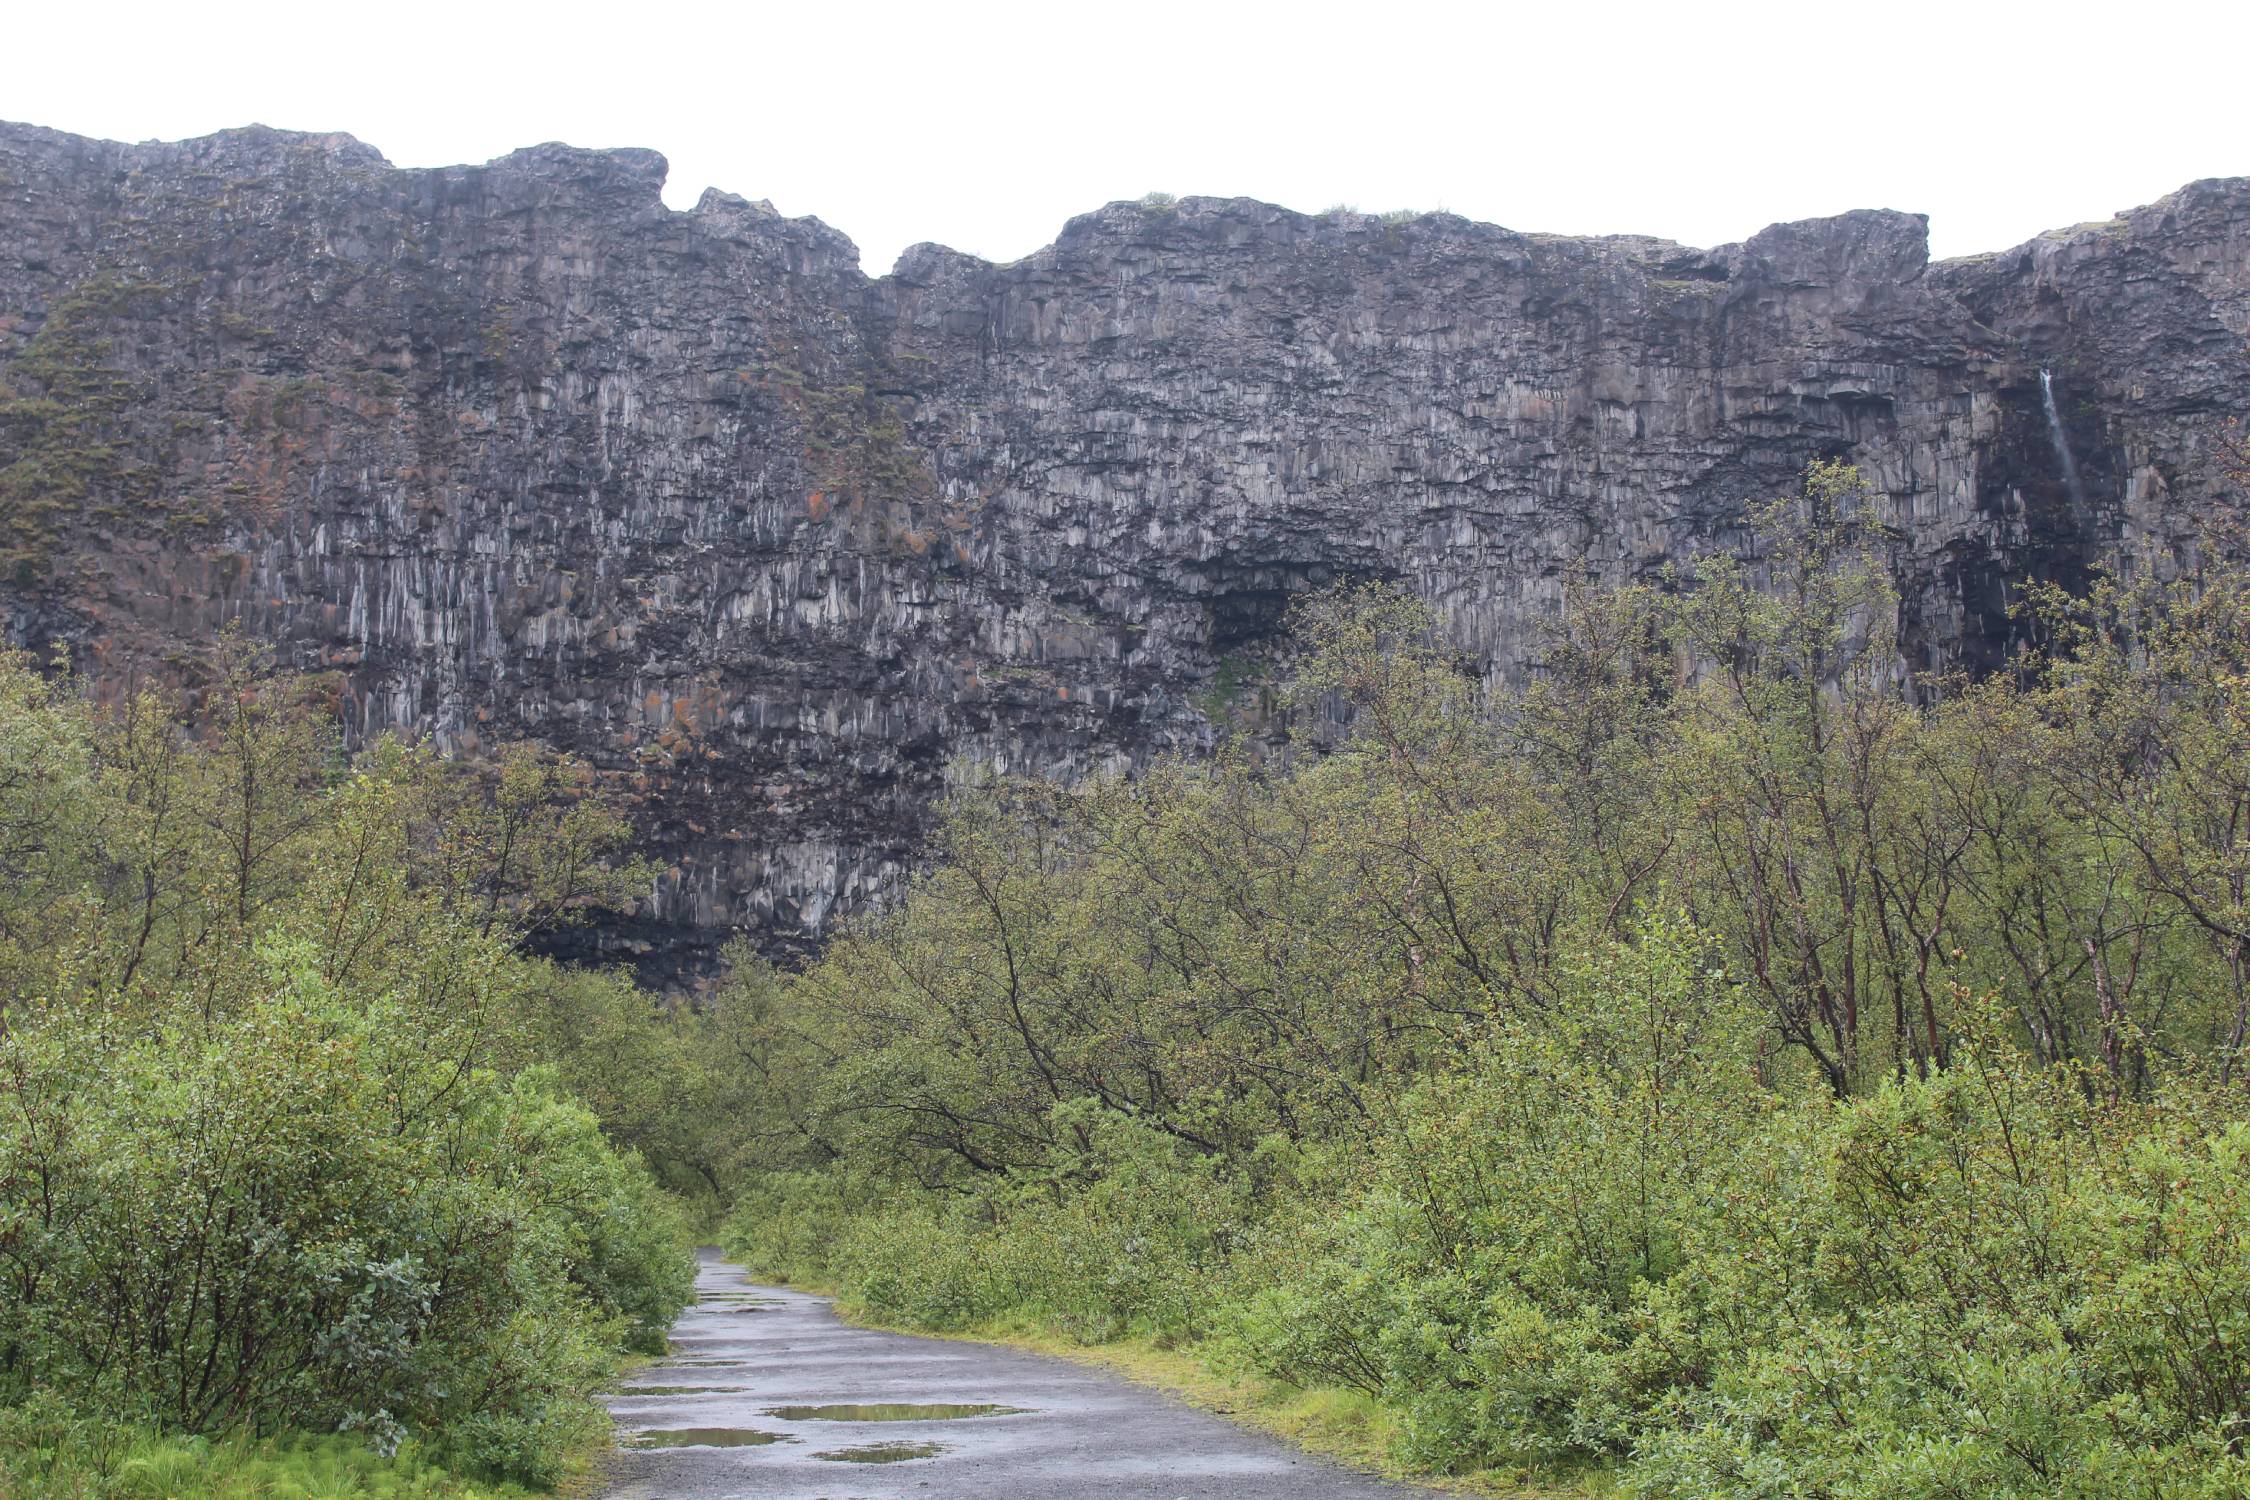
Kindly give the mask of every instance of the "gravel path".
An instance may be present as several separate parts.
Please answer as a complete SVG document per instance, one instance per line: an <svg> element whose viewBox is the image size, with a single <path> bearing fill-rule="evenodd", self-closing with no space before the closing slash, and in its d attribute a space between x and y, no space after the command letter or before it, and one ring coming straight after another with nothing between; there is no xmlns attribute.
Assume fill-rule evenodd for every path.
<svg viewBox="0 0 2250 1500"><path fill-rule="evenodd" d="M740 1270L706 1251L698 1274L698 1300L675 1325L672 1356L642 1370L610 1401L624 1449L613 1463L610 1500L1188 1500L1427 1500L1436 1492L1383 1483L1307 1456L1278 1441L1110 1375L1062 1360L987 1346L871 1331L844 1324L821 1297L751 1284Z"/></svg>

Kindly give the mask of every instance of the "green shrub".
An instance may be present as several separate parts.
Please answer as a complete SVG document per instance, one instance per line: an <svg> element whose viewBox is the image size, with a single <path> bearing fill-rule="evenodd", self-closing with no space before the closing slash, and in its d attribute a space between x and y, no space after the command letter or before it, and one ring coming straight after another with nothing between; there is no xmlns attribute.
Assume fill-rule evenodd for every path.
<svg viewBox="0 0 2250 1500"><path fill-rule="evenodd" d="M869 1185L851 1182L842 1172L768 1172L750 1177L737 1191L734 1208L721 1233L722 1249L758 1274L785 1281L824 1284L835 1275L834 1249L858 1208L865 1205Z"/></svg>
<svg viewBox="0 0 2250 1500"><path fill-rule="evenodd" d="M2083 1090L2003 1049L1983 1049L1932 1080L1901 1080L1825 1113L1825 1154L1779 1197L1817 1228L1786 1267L1752 1267L1748 1237L1715 1238L1711 1257L1723 1280L1744 1285L1755 1268L1784 1289L1767 1324L1715 1361L1706 1384L1677 1388L1648 1430L1636 1472L1651 1495L1742 1496L1818 1491L1838 1496L2230 1495L2250 1477L2241 1448L2250 1268L2242 1241L2248 1126L2211 1117L2232 1101L2203 1099L2194 1110L2089 1101Z"/></svg>
<svg viewBox="0 0 2250 1500"><path fill-rule="evenodd" d="M0 1357L0 1393L60 1389L92 1409L186 1433L366 1428L379 1447L409 1432L487 1472L545 1483L598 1420L592 1396L626 1337L647 1345L689 1297L690 1264L640 1172L604 1145L595 1119L534 1072L509 1081L430 1053L409 1015L394 1006L341 1004L293 949L278 950L251 976L260 994L229 1008L225 1019L131 1025L57 1009L19 1012L0 1049L0 1262L12 1312Z"/></svg>
<svg viewBox="0 0 2250 1500"><path fill-rule="evenodd" d="M1079 1100L1054 1108L1045 1162L945 1194L815 1172L770 1177L748 1198L733 1239L809 1266L881 1320L944 1330L1027 1324L1092 1343L1127 1335L1204 1343L1210 1357L1293 1385L1352 1388L1389 1409L1401 1462L1427 1471L1619 1469L1649 1496L2220 1495L2243 1482L2244 1349L2250 1337L2250 1242L2243 1233L2250 1141L2238 1095L2179 1082L2153 1100L2121 1100L1985 1031L1957 1043L1951 1067L1838 1101L1819 1072L1764 1051L1759 1019L1704 932L1671 918L1619 940L1586 942L1561 966L1553 1010L1493 1018L1460 1061L1400 1095L1376 1139L1356 1148L1226 1160L1136 1117Z"/></svg>
<svg viewBox="0 0 2250 1500"><path fill-rule="evenodd" d="M1201 1336L1213 1311L1211 1278L1242 1215L1239 1201L1212 1162L1131 1117L1079 1102L1057 1108L1058 1133L1074 1146L1058 1150L1047 1170L936 1202L864 1181L851 1191L838 1176L778 1173L752 1180L729 1224L725 1244L751 1265L799 1279L840 1282L855 1305L885 1321L953 1332L1001 1320L1033 1320L1088 1344L1136 1331L1169 1340Z"/></svg>
<svg viewBox="0 0 2250 1500"><path fill-rule="evenodd" d="M1690 1350L1677 1338L1677 1311L1651 1298L1685 1268L1713 1170L1751 1136L1772 1101L1744 1067L1737 1043L1752 1023L1722 982L1711 943L1685 923L1657 924L1636 943L1600 945L1572 965L1556 1012L1497 1023L1460 1070L1432 1077L1408 1096L1378 1157L1380 1176L1355 1210L1336 1218L1293 1272L1248 1299L1232 1329L1255 1367L1283 1380L1345 1384L1383 1397L1399 1411L1406 1459L1443 1470L1621 1454L1631 1446L1645 1395L1683 1377Z"/></svg>
<svg viewBox="0 0 2250 1500"><path fill-rule="evenodd" d="M624 1346L655 1351L693 1283L680 1215L562 1080L613 1083L620 1075L583 1065L619 1037L665 1045L677 1036L645 994L593 977L605 1024L583 1037L539 1012L554 974L517 951L522 935L638 882L637 868L605 862L625 827L571 763L518 748L488 771L385 740L348 761L307 683L273 674L254 649L225 640L197 711L152 689L110 714L0 652L0 1464L53 1472L29 1485L114 1487L206 1454L222 1469L252 1441L298 1433L544 1485L604 1426L594 1395ZM646 1136L645 1090L599 1089L624 1133ZM140 1445L132 1462L81 1464L120 1446Z"/></svg>

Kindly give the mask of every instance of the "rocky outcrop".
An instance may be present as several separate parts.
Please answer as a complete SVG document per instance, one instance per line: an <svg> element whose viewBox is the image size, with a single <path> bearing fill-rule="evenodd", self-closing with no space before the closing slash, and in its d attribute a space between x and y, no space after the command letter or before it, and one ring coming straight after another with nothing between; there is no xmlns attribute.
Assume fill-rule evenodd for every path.
<svg viewBox="0 0 2250 1500"><path fill-rule="evenodd" d="M540 146L476 168L398 171L356 140L249 129L179 144L125 146L0 126L0 540L12 637L71 643L97 678L163 663L236 621L303 667L336 671L352 732L426 731L461 749L530 736L579 750L616 779L674 865L617 942L706 944L737 927L775 943L817 934L919 857L932 796L961 764L1076 774L1206 742L1210 715L1271 643L1291 594L1344 576L1390 577L1433 599L1453 639L1500 675L1523 670L1568 577L1644 575L1668 559L1739 544L1745 503L1784 490L1813 458L1850 457L1884 495L1917 659L1987 665L2009 645L2011 592L2027 577L2072 577L2117 545L2177 549L2197 507L2221 498L2220 424L2250 403L2250 181L2200 183L2146 209L1981 260L1928 266L1921 219L1877 211L1773 228L1737 247L1524 235L1451 217L1306 216L1244 199L1113 205L1070 222L1052 247L1006 267L923 245L871 280L842 235L717 192L683 214L662 206L660 156ZM2056 461L2041 404L2044 367L2081 474L2074 496Z"/></svg>

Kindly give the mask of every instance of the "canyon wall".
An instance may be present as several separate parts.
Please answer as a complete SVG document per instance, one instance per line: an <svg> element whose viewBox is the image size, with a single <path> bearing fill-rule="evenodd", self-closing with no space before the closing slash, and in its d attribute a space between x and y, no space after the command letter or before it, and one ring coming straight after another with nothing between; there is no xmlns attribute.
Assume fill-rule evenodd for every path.
<svg viewBox="0 0 2250 1500"><path fill-rule="evenodd" d="M813 939L915 864L945 779L972 764L1074 776L1208 743L1212 718L1273 645L1290 595L1343 577L1394 579L1432 600L1451 638L1496 675L1522 674L1569 577L1644 577L1668 560L1741 545L1744 506L1786 490L1812 459L1850 458L1883 497L1914 661L1989 666L2010 644L2009 604L2025 578L2074 579L2118 549L2176 555L2227 489L2224 422L2250 405L2250 179L2198 183L2148 207L1995 255L1931 266L1921 219L1888 211L1778 226L1733 247L1522 234L1449 216L1304 215L1244 199L1113 205L1069 222L1053 246L1007 266L921 245L873 280L839 233L715 191L686 213L664 207L659 155L540 146L479 167L400 171L354 139L253 130L134 147L0 125L0 604L15 643L67 647L99 682L172 671L231 623L274 644L287 664L335 673L350 732L429 734L462 751L530 737L578 751L612 779L671 866L640 912L600 930L607 952L687 964L735 929L779 948ZM2068 482L2042 400L2042 370L2078 474Z"/></svg>

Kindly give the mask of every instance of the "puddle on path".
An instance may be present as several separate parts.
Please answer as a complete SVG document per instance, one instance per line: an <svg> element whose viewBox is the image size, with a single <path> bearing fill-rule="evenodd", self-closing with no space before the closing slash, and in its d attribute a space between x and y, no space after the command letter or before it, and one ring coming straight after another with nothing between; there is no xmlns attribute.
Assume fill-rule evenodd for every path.
<svg viewBox="0 0 2250 1500"><path fill-rule="evenodd" d="M835 1404L786 1406L766 1409L765 1415L787 1421L885 1422L890 1421L953 1420L1021 1413L1027 1409L994 1404L935 1403L928 1404L879 1403L875 1404Z"/></svg>
<svg viewBox="0 0 2250 1500"><path fill-rule="evenodd" d="M933 1457L949 1450L949 1445L932 1442L917 1443L901 1442L887 1442L813 1454L816 1459L854 1463L889 1463Z"/></svg>
<svg viewBox="0 0 2250 1500"><path fill-rule="evenodd" d="M665 1362L676 1367L723 1368L747 1368L751 1361L738 1359L718 1358L675 1358Z"/></svg>
<svg viewBox="0 0 2250 1500"><path fill-rule="evenodd" d="M747 1392L750 1388L741 1387L647 1385L621 1387L612 1393L616 1397L673 1396L712 1394L739 1394Z"/></svg>
<svg viewBox="0 0 2250 1500"><path fill-rule="evenodd" d="M646 1430L628 1434L621 1439L621 1446L637 1449L681 1447L739 1447L764 1445L791 1440L783 1435L748 1429L706 1427L694 1428Z"/></svg>

